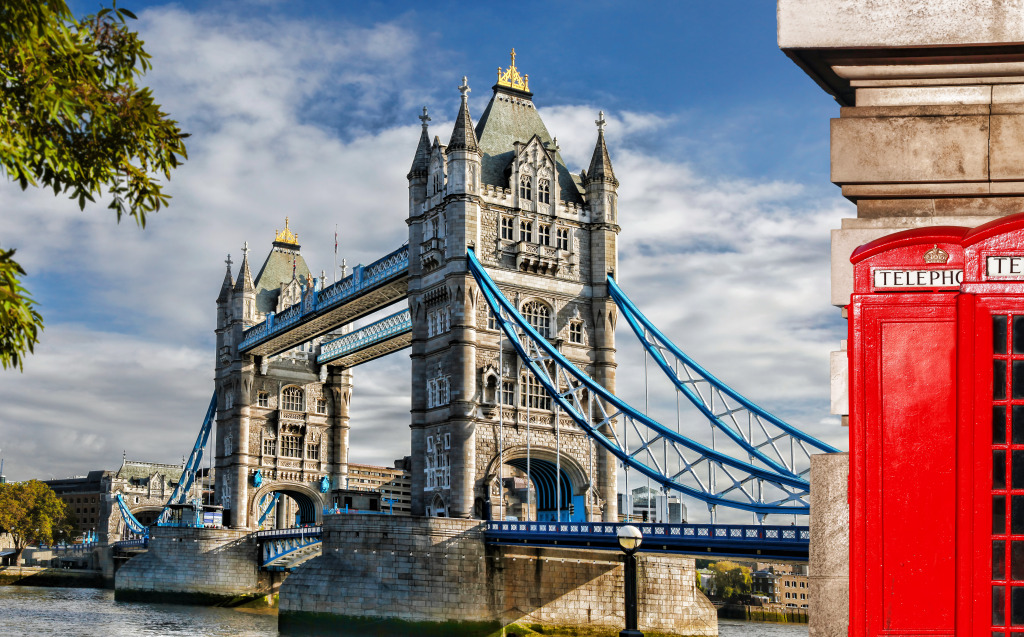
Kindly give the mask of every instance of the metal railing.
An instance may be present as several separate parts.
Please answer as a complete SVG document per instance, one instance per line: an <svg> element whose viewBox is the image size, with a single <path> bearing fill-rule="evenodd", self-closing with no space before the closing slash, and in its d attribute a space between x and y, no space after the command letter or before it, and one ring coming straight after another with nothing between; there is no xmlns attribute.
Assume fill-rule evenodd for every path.
<svg viewBox="0 0 1024 637"><path fill-rule="evenodd" d="M357 265L352 274L293 305L279 314L268 314L266 320L250 328L243 333L243 339L239 346L239 351L245 351L265 340L284 331L309 315L316 315L333 308L408 271L409 263L409 249L407 244L367 266Z"/></svg>
<svg viewBox="0 0 1024 637"><path fill-rule="evenodd" d="M410 332L412 328L412 323L410 311L406 309L322 345L320 353L317 358L317 363L321 364L337 359L393 337Z"/></svg>

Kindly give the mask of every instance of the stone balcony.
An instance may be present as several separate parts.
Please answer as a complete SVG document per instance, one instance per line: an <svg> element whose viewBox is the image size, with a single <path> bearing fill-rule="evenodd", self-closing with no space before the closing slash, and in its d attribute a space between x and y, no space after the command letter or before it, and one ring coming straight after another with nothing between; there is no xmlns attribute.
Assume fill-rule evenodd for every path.
<svg viewBox="0 0 1024 637"><path fill-rule="evenodd" d="M425 241L420 244L420 256L421 264L424 269L429 271L438 267L444 262L445 252L445 240L442 238L434 237Z"/></svg>
<svg viewBox="0 0 1024 637"><path fill-rule="evenodd" d="M524 241L519 241L513 246L517 268L521 271L542 274L555 275L567 261L565 253L554 247L536 244Z"/></svg>

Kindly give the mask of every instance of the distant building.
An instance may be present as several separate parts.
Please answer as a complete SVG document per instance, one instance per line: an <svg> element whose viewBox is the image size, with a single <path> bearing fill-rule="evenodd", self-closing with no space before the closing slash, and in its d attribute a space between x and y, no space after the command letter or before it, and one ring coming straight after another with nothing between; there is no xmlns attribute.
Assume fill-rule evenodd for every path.
<svg viewBox="0 0 1024 637"><path fill-rule="evenodd" d="M372 492L380 494L379 504L380 510L389 512L393 510L395 515L410 515L411 504L410 475L406 458L395 460L393 467L348 463L348 491ZM335 490L344 497L340 490ZM391 498L395 502L387 502Z"/></svg>
<svg viewBox="0 0 1024 637"><path fill-rule="evenodd" d="M64 503L77 520L77 532L82 533L88 531L95 532L100 542L114 541L127 538L130 532L124 523L116 501L116 494L120 492L133 515L144 525L153 524L177 485L182 473L182 466L138 461L130 461L123 457L121 466L115 471L93 470L86 475L45 481ZM207 481L202 474L196 484L197 489Z"/></svg>
<svg viewBox="0 0 1024 637"><path fill-rule="evenodd" d="M644 487L634 488L629 494L618 494L618 504L619 518L621 522L631 521L636 522L669 523L676 524L685 523L687 514L685 504L681 502L677 495L667 495L663 492L652 488Z"/></svg>

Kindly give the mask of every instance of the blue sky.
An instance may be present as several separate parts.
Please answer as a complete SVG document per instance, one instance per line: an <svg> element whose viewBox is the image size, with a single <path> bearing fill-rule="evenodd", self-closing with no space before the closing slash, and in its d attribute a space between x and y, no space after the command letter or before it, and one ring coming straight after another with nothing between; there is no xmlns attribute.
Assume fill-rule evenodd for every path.
<svg viewBox="0 0 1024 637"><path fill-rule="evenodd" d="M118 224L102 206L82 212L70 201L0 182L0 245L16 248L47 324L42 343L22 372L0 372L0 445L10 479L62 477L119 465L122 449L131 458L173 463L189 451L212 390L214 306L227 252L238 262L244 240L260 263L287 214L312 270L331 270L334 224L342 228L341 253L351 263L371 261L405 241L406 175L418 136L420 107L431 108L431 133L447 140L458 105L458 83L469 76L471 114L478 117L489 98L498 65L506 68L514 46L520 71L529 74L535 103L573 171L585 168L593 148L597 110L606 111L611 156L620 182L621 282L636 302L685 350L737 389L787 419L845 449L845 432L828 413L828 354L844 336L845 323L828 303L828 230L855 211L828 180L828 122L839 106L777 48L774 2L751 0L714 3L521 2L514 4L339 2L123 2L135 12L155 68L145 79L163 105L191 134L188 161L169 182L173 201L141 231L129 222ZM357 370L351 460L381 464L408 453L408 361L399 355ZM644 390L625 369L643 360L620 331L620 394L637 400ZM95 2L73 2L77 14L96 10Z"/></svg>

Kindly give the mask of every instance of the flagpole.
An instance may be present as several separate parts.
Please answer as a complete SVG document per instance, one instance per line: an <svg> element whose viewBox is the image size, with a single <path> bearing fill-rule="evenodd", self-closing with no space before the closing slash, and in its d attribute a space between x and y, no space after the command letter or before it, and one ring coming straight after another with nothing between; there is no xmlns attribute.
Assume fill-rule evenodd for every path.
<svg viewBox="0 0 1024 637"><path fill-rule="evenodd" d="M338 226L336 223L335 234L334 257L334 282L337 283L337 279L338 265L337 261L338 247Z"/></svg>

